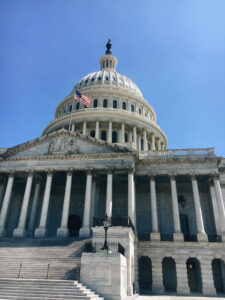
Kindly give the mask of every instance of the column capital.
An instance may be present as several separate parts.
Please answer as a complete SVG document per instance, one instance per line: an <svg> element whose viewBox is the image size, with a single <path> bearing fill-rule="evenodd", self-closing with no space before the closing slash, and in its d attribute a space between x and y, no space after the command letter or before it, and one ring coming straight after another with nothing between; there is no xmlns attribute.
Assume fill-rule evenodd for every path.
<svg viewBox="0 0 225 300"><path fill-rule="evenodd" d="M168 173L168 178L169 176L170 180L175 180L175 177L178 175L175 173Z"/></svg>
<svg viewBox="0 0 225 300"><path fill-rule="evenodd" d="M92 168L86 168L85 170L87 174L88 175L92 175L93 174L93 170L95 169Z"/></svg>
<svg viewBox="0 0 225 300"><path fill-rule="evenodd" d="M26 171L27 176L33 176L34 174L34 170L29 169L27 170Z"/></svg>
<svg viewBox="0 0 225 300"><path fill-rule="evenodd" d="M9 171L8 173L8 177L14 177L16 173L14 170L13 171Z"/></svg>
<svg viewBox="0 0 225 300"><path fill-rule="evenodd" d="M219 173L217 172L213 172L215 173L211 173L210 176L211 180L215 179L219 179Z"/></svg>
<svg viewBox="0 0 225 300"><path fill-rule="evenodd" d="M53 169L46 169L45 171L47 174L48 175L46 176L53 175L54 171Z"/></svg>
<svg viewBox="0 0 225 300"><path fill-rule="evenodd" d="M128 174L133 174L134 176L135 172L135 167L132 167L128 169Z"/></svg>
<svg viewBox="0 0 225 300"><path fill-rule="evenodd" d="M34 177L35 175L35 179L36 183L41 183L42 181L42 176L40 174L36 173L35 173Z"/></svg>
<svg viewBox="0 0 225 300"><path fill-rule="evenodd" d="M148 173L148 175L150 179L151 180L155 180L155 177L158 175L155 173Z"/></svg>
<svg viewBox="0 0 225 300"><path fill-rule="evenodd" d="M69 169L65 169L66 174L68 175L72 175L72 174L75 170L72 168L67 168Z"/></svg>
<svg viewBox="0 0 225 300"><path fill-rule="evenodd" d="M194 180L195 178L196 180L196 177L200 174L197 172L193 173L190 173L188 174L190 178Z"/></svg>

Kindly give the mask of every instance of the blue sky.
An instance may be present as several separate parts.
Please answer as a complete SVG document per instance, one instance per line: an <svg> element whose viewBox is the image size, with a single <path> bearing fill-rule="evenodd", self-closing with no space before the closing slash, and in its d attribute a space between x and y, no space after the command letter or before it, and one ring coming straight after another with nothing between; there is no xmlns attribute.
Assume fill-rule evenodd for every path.
<svg viewBox="0 0 225 300"><path fill-rule="evenodd" d="M168 137L168 148L215 147L217 155L225 156L225 0L219 0L94 0L0 0L0 143L0 147L10 147L40 136L44 128L54 117L55 108L62 99L69 94L76 82L86 75L99 69L98 58L104 54L107 39L112 38L112 51L119 61L117 71L129 77L139 86L145 99L152 105L156 112L159 125Z"/></svg>

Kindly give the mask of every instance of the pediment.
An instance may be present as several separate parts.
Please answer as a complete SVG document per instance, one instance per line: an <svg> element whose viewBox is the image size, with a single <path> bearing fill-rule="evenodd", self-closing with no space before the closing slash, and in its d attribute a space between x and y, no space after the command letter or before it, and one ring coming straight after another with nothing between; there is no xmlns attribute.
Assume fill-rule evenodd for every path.
<svg viewBox="0 0 225 300"><path fill-rule="evenodd" d="M133 152L126 147L115 144L108 143L103 141L88 137L81 134L67 131L67 130L62 129L36 139L8 149L5 153L1 155L3 159L12 158L34 157L53 156L66 156L70 155L95 154L104 154L124 152Z"/></svg>

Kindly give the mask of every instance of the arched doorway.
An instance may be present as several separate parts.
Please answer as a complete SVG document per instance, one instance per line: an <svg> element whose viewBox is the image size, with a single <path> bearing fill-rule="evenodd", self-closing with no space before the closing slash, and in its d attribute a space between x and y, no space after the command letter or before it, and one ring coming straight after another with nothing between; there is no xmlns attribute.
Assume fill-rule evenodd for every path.
<svg viewBox="0 0 225 300"><path fill-rule="evenodd" d="M165 291L171 292L175 292L177 288L176 268L175 262L173 258L171 257L165 257L162 262L163 276L163 283Z"/></svg>
<svg viewBox="0 0 225 300"><path fill-rule="evenodd" d="M139 289L141 294L148 294L152 289L152 265L151 260L150 258L146 256L142 256L139 260Z"/></svg>
<svg viewBox="0 0 225 300"><path fill-rule="evenodd" d="M68 221L68 227L70 234L70 236L77 236L79 235L79 231L81 227L81 221L80 217L74 214L73 214L69 216Z"/></svg>
<svg viewBox="0 0 225 300"><path fill-rule="evenodd" d="M187 267L188 281L189 287L191 292L202 292L202 287L201 274L200 265L199 261L195 258L189 258L187 261Z"/></svg>
<svg viewBox="0 0 225 300"><path fill-rule="evenodd" d="M225 263L220 259L213 259L212 264L212 268L214 283L216 290L217 293L225 293Z"/></svg>

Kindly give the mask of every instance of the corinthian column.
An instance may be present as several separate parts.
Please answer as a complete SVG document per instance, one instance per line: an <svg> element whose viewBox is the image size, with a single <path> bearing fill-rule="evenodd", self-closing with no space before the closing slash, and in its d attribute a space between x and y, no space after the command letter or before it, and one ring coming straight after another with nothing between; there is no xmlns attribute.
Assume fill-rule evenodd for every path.
<svg viewBox="0 0 225 300"><path fill-rule="evenodd" d="M152 151L156 150L155 147L155 136L152 132L151 141L151 150L154 150Z"/></svg>
<svg viewBox="0 0 225 300"><path fill-rule="evenodd" d="M220 224L222 237L222 241L225 242L225 210L223 198L218 175L214 175L213 178L214 185L215 189L217 203L220 217Z"/></svg>
<svg viewBox="0 0 225 300"><path fill-rule="evenodd" d="M191 174L191 178L193 193L195 209L196 218L197 226L197 237L199 242L202 241L208 241L208 239L204 229L204 226L202 212L200 200L198 186L197 182L196 177L195 175Z"/></svg>
<svg viewBox="0 0 225 300"><path fill-rule="evenodd" d="M48 211L50 196L52 181L53 175L52 171L48 171L47 176L45 189L43 201L41 215L39 227L35 230L35 237L42 238L46 236L47 234L47 230L46 226L47 220Z"/></svg>
<svg viewBox="0 0 225 300"><path fill-rule="evenodd" d="M136 222L136 218L135 203L135 195L134 178L134 172L133 170L128 173L128 218L129 216L131 220L134 226L135 226Z"/></svg>
<svg viewBox="0 0 225 300"><path fill-rule="evenodd" d="M41 184L41 177L37 177L35 187L34 195L32 205L30 217L28 228L28 233L32 238L33 234L35 225L35 221L37 209L37 205L39 197Z"/></svg>
<svg viewBox="0 0 225 300"><path fill-rule="evenodd" d="M69 230L67 224L68 224L68 220L70 203L71 194L72 180L72 170L68 170L67 173L66 185L64 199L62 216L60 229L59 227L57 230L57 236L60 237L68 237L69 235Z"/></svg>
<svg viewBox="0 0 225 300"><path fill-rule="evenodd" d="M26 186L24 196L21 210L20 215L18 227L14 229L13 233L13 237L23 237L28 234L25 228L26 221L28 208L29 203L30 199L31 190L33 178L33 172L29 172L31 173L28 173Z"/></svg>
<svg viewBox="0 0 225 300"><path fill-rule="evenodd" d="M83 122L83 130L82 134L85 135L87 134L87 123L85 122Z"/></svg>
<svg viewBox="0 0 225 300"><path fill-rule="evenodd" d="M113 178L112 172L110 169L107 174L107 184L106 201L106 215L109 217L113 216L112 215L112 194Z"/></svg>
<svg viewBox="0 0 225 300"><path fill-rule="evenodd" d="M0 237L2 237L6 236L6 232L7 234L5 227L6 220L8 213L10 201L12 190L14 179L14 173L10 173L8 179L7 185L5 193L1 210L0 219Z"/></svg>
<svg viewBox="0 0 225 300"><path fill-rule="evenodd" d="M155 177L151 175L150 178L150 186L151 208L152 226L152 231L150 235L151 240L154 241L159 241L160 239L160 234L158 230L158 222L157 209L157 205L155 181Z"/></svg>
<svg viewBox="0 0 225 300"><path fill-rule="evenodd" d="M137 149L137 133L136 126L134 126L133 129L133 147L136 151Z"/></svg>
<svg viewBox="0 0 225 300"><path fill-rule="evenodd" d="M90 235L90 217L91 199L92 181L92 175L91 171L88 171L87 174L86 186L85 197L84 211L83 220L83 224L81 230L80 228L79 236L82 237L89 237Z"/></svg>
<svg viewBox="0 0 225 300"><path fill-rule="evenodd" d="M108 142L111 143L112 143L112 122L109 122L108 127Z"/></svg>
<svg viewBox="0 0 225 300"><path fill-rule="evenodd" d="M96 125L95 138L98 139L99 139L99 121L96 121Z"/></svg>
<svg viewBox="0 0 225 300"><path fill-rule="evenodd" d="M184 240L183 235L181 232L180 220L179 213L178 201L176 183L175 176L172 174L169 175L170 179L171 188L172 202L173 217L174 225L174 231L173 238L174 236L174 241L182 241Z"/></svg>

